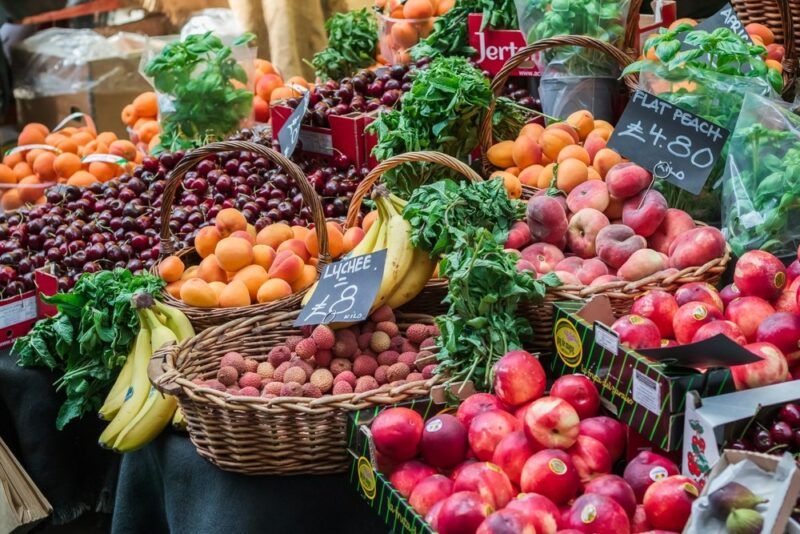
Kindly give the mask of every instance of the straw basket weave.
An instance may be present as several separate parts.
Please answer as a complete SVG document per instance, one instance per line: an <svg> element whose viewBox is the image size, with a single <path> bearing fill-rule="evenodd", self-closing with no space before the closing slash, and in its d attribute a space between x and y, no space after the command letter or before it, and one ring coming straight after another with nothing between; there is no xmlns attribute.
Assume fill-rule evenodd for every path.
<svg viewBox="0 0 800 534"><path fill-rule="evenodd" d="M393 404L412 398L429 395L429 389L441 380L437 377L395 386L386 385L376 390L356 394L326 395L319 398L293 397L264 398L235 396L196 384L192 380L216 378L220 357L230 350L262 362L273 347L283 343L290 336L302 335L300 329L292 326L300 311L289 311L242 318L206 330L179 345L173 345L156 352L150 362L149 375L154 385L163 393L176 396L187 423L188 432L199 454L224 470L251 475L326 474L347 470L346 431L348 412ZM433 318L426 315L398 313L396 317L402 332L411 323L433 324Z"/></svg>
<svg viewBox="0 0 800 534"><path fill-rule="evenodd" d="M327 232L323 210L319 197L301 169L291 161L271 148L248 141L226 141L209 144L189 152L171 172L164 189L161 211L161 257L151 270L157 273L159 263L167 256L174 254L181 258L186 265L196 265L200 259L194 247L174 251L174 241L169 226L170 214L177 196L177 192L186 173L192 169L201 161L213 155L230 151L244 151L254 153L281 167L297 184L303 197L304 203L310 208L319 244L319 263L317 267L318 272L330 261ZM238 318L259 316L268 312L292 310L298 308L307 289L272 302L241 307L219 308L200 308L187 305L180 300L173 298L167 291L162 291L162 300L185 313L196 330L219 325Z"/></svg>

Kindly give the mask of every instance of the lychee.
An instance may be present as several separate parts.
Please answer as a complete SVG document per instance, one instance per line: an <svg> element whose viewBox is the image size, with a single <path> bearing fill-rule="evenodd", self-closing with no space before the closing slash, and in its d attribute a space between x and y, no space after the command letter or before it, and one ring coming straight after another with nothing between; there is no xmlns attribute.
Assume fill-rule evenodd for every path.
<svg viewBox="0 0 800 534"><path fill-rule="evenodd" d="M396 321L394 313L392 309L387 305L383 305L370 314L370 317L371 320L377 323L388 321L394 322Z"/></svg>
<svg viewBox="0 0 800 534"><path fill-rule="evenodd" d="M287 361L291 358L291 351L285 345L280 345L272 349L268 355L268 361L276 368L281 364Z"/></svg>
<svg viewBox="0 0 800 534"><path fill-rule="evenodd" d="M317 366L322 367L328 367L330 363L333 358L333 354L330 350L322 349L318 349L314 357L314 361Z"/></svg>
<svg viewBox="0 0 800 534"><path fill-rule="evenodd" d="M375 323L371 321L365 321L361 326L361 331L360 329L361 334L373 333L375 330Z"/></svg>
<svg viewBox="0 0 800 534"><path fill-rule="evenodd" d="M233 386L226 388L226 393L230 394L235 396L239 394L239 388L234 386Z"/></svg>
<svg viewBox="0 0 800 534"><path fill-rule="evenodd" d="M309 383L317 387L321 392L326 393L332 389L334 377L328 369L317 369L310 375Z"/></svg>
<svg viewBox="0 0 800 534"><path fill-rule="evenodd" d="M412 382L424 380L425 378L423 374L419 372L411 372L406 378L407 382Z"/></svg>
<svg viewBox="0 0 800 534"><path fill-rule="evenodd" d="M305 371L307 377L310 376L314 369L314 367L307 361L297 357L293 357L290 362L293 366L297 366Z"/></svg>
<svg viewBox="0 0 800 534"><path fill-rule="evenodd" d="M302 385L302 395L305 397L314 398L318 398L322 396L322 393L318 387L309 383L307 383Z"/></svg>
<svg viewBox="0 0 800 534"><path fill-rule="evenodd" d="M261 387L262 376L254 372L245 372L243 376L239 380L239 387L243 389L247 387L252 387L259 390Z"/></svg>
<svg viewBox="0 0 800 534"><path fill-rule="evenodd" d="M377 358L378 364L388 366L398 362L399 353L393 350L388 350L380 353Z"/></svg>
<svg viewBox="0 0 800 534"><path fill-rule="evenodd" d="M209 388L222 392L226 391L226 386L216 379L210 379L204 381L201 386Z"/></svg>
<svg viewBox="0 0 800 534"><path fill-rule="evenodd" d="M358 350L358 345L356 339L348 337L338 340L334 345L332 351L335 357L352 359L356 354Z"/></svg>
<svg viewBox="0 0 800 534"><path fill-rule="evenodd" d="M363 333L358 336L357 342L359 349L363 350L368 349L372 335L371 331L368 333Z"/></svg>
<svg viewBox="0 0 800 534"><path fill-rule="evenodd" d="M270 393L269 393L265 390L263 390L261 394L261 398L268 399L276 398L277 396L276 394Z"/></svg>
<svg viewBox="0 0 800 534"><path fill-rule="evenodd" d="M264 392L269 394L276 395L280 395L281 390L283 386L283 382L273 381L267 384L264 388Z"/></svg>
<svg viewBox="0 0 800 534"><path fill-rule="evenodd" d="M375 370L374 376L377 382L381 385L387 383L387 371L389 367L388 365L381 365Z"/></svg>
<svg viewBox="0 0 800 534"><path fill-rule="evenodd" d="M406 378L410 372L409 366L403 363L398 362L390 366L387 371L387 381L391 383L396 381L401 380Z"/></svg>
<svg viewBox="0 0 800 534"><path fill-rule="evenodd" d="M298 343L303 340L303 336L290 336L286 338L285 344L288 349L292 352L294 352Z"/></svg>
<svg viewBox="0 0 800 534"><path fill-rule="evenodd" d="M272 377L276 380L283 382L284 376L285 371L291 366L291 362L287 361L280 364L275 370Z"/></svg>
<svg viewBox="0 0 800 534"><path fill-rule="evenodd" d="M284 374L283 379L285 383L294 382L298 383L302 385L306 382L307 376L305 370L298 366L291 366Z"/></svg>
<svg viewBox="0 0 800 534"><path fill-rule="evenodd" d="M399 356L397 361L404 363L410 368L415 368L415 362L417 358L417 352L404 352Z"/></svg>
<svg viewBox="0 0 800 534"><path fill-rule="evenodd" d="M419 344L419 347L421 350L426 349L432 349L436 347L436 345L435 341L433 337L428 337Z"/></svg>
<svg viewBox="0 0 800 534"><path fill-rule="evenodd" d="M342 358L334 358L330 364L330 369L333 375L336 376L342 372L348 371L352 368L352 364L350 360Z"/></svg>
<svg viewBox="0 0 800 534"><path fill-rule="evenodd" d="M295 353L300 357L304 359L308 359L314 356L316 352L317 348L316 343L313 338L307 338L300 341L295 348Z"/></svg>
<svg viewBox="0 0 800 534"><path fill-rule="evenodd" d="M317 347L331 350L335 342L335 335L332 329L326 325L318 325L313 331L311 336Z"/></svg>
<svg viewBox="0 0 800 534"><path fill-rule="evenodd" d="M255 387L248 386L240 389L237 396L255 397L259 397L260 393L259 389Z"/></svg>
<svg viewBox="0 0 800 534"><path fill-rule="evenodd" d="M334 379L334 385L339 382L344 381L350 383L351 387L355 387L357 379L352 371L345 371L337 375Z"/></svg>
<svg viewBox="0 0 800 534"><path fill-rule="evenodd" d="M389 321L384 321L376 324L376 330L381 331L387 334L390 338L399 335L399 329L396 323Z"/></svg>
<svg viewBox="0 0 800 534"><path fill-rule="evenodd" d="M370 349L377 353L380 353L389 349L390 347L391 339L389 335L381 331L377 331L372 334L370 341Z"/></svg>
<svg viewBox="0 0 800 534"><path fill-rule="evenodd" d="M413 343L419 344L423 341L430 336L427 325L416 323L409 326L406 331L406 338Z"/></svg>
<svg viewBox="0 0 800 534"><path fill-rule="evenodd" d="M222 356L220 363L220 367L230 366L235 368L238 373L244 373L246 369L244 358L240 353L231 351Z"/></svg>
<svg viewBox="0 0 800 534"><path fill-rule="evenodd" d="M280 392L280 396L285 397L302 397L302 385L296 382L288 382L283 385Z"/></svg>
<svg viewBox="0 0 800 534"><path fill-rule="evenodd" d="M404 339L404 341L399 352L402 354L402 353L409 352L419 352L419 349L417 345L409 341Z"/></svg>
<svg viewBox="0 0 800 534"><path fill-rule="evenodd" d="M272 378L275 370L274 366L269 362L261 362L258 366L256 372L263 378L269 379Z"/></svg>
<svg viewBox="0 0 800 534"><path fill-rule="evenodd" d="M238 377L238 372L236 368L232 366L228 365L220 368L217 374L217 378L220 382L226 386L231 386L237 383Z"/></svg>
<svg viewBox="0 0 800 534"><path fill-rule="evenodd" d="M370 376L373 375L378 366L378 362L375 358L365 355L361 355L354 360L352 370L356 377Z"/></svg>
<svg viewBox="0 0 800 534"><path fill-rule="evenodd" d="M363 376L358 379L354 391L356 393L361 393L372 390L377 389L379 385L376 380L373 376Z"/></svg>
<svg viewBox="0 0 800 534"><path fill-rule="evenodd" d="M403 347L406 342L406 339L399 335L391 338L390 349L399 353L403 352Z"/></svg>
<svg viewBox="0 0 800 534"><path fill-rule="evenodd" d="M333 395L346 394L353 393L353 387L349 382L345 381L341 381L334 384L332 392Z"/></svg>
<svg viewBox="0 0 800 534"><path fill-rule="evenodd" d="M436 372L436 364L429 364L424 367L424 368L422 372L424 378L427 379L432 378Z"/></svg>
<svg viewBox="0 0 800 534"><path fill-rule="evenodd" d="M437 337L441 335L440 329L439 329L438 325L434 324L430 325L428 325L429 336L432 337Z"/></svg>

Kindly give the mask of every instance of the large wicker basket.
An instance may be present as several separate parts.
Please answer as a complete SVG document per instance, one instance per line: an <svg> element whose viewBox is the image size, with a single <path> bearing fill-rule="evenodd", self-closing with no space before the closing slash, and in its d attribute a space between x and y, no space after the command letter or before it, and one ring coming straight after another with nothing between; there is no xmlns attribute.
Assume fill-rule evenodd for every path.
<svg viewBox="0 0 800 534"><path fill-rule="evenodd" d="M785 49L785 55L782 62L784 82L783 98L788 101L794 100L796 79L798 71L798 61L796 49L797 44L800 40L800 3L795 0L730 0L742 24L757 23L765 25L773 32L776 42L783 45Z"/></svg>
<svg viewBox="0 0 800 534"><path fill-rule="evenodd" d="M482 180L480 176L466 164L459 160L446 154L430 151L420 151L407 153L392 157L378 164L364 179L359 185L352 197L345 225L348 228L358 224L362 201L383 174L388 171L402 164L409 163L429 163L445 167L457 172L473 182ZM414 299L402 307L403 311L435 314L444 313L447 308L442 302L447 292L447 280L443 278L432 278Z"/></svg>
<svg viewBox="0 0 800 534"><path fill-rule="evenodd" d="M264 398L235 396L195 384L192 380L197 378L208 379L216 376L220 357L230 350L262 362L272 347L282 343L288 336L299 335L301 330L292 326L300 311L289 311L242 318L206 330L179 345L172 345L157 352L150 361L149 373L153 384L163 393L176 396L187 423L187 430L199 454L224 470L251 475L326 474L347 470L346 436L347 414L351 411L393 404L415 397L425 396L440 379L436 376L428 380L411 382L396 386L387 385L375 390L358 394L326 395L319 398L293 397ZM402 330L410 323L433 324L431 316L397 313L397 320Z"/></svg>
<svg viewBox="0 0 800 534"><path fill-rule="evenodd" d="M323 210L319 197L301 169L297 165L274 150L263 145L247 141L226 141L209 144L189 152L170 173L164 190L161 209L161 257L152 269L155 274L161 260L172 254L179 256L188 265L198 263L200 258L193 247L175 251L173 237L169 227L170 214L179 188L186 173L192 169L201 161L213 155L230 151L242 151L253 152L279 166L297 183L306 205L310 208L319 244L319 263L317 267L318 272L330 261L327 232ZM201 330L211 326L219 325L238 318L259 316L269 312L291 310L298 308L307 289L269 303L257 304L242 307L214 308L200 308L187 305L180 300L173 298L167 291L162 291L162 300L185 313L196 330Z"/></svg>

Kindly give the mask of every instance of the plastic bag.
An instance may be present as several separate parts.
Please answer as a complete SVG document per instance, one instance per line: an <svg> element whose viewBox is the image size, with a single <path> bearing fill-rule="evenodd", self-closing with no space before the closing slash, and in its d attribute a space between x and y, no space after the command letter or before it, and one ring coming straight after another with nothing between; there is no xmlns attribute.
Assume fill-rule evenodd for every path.
<svg viewBox="0 0 800 534"><path fill-rule="evenodd" d="M619 92L620 82L618 78L613 76L576 76L564 71L558 66L551 65L547 67L541 77L539 92L543 113L548 116L565 119L575 111L584 110L590 111L595 118L613 122L615 114L614 109L615 100Z"/></svg>
<svg viewBox="0 0 800 534"><path fill-rule="evenodd" d="M722 184L723 231L735 254L740 255L748 250L762 249L779 256L795 255L800 241L800 118L793 114L785 103L748 93L744 99L739 117L729 142L729 151Z"/></svg>
<svg viewBox="0 0 800 534"><path fill-rule="evenodd" d="M209 8L200 11L193 15L184 25L181 29L180 38L183 39L190 35L211 32L219 37L226 45L231 46L238 37L242 35L244 31L231 9L217 8Z"/></svg>

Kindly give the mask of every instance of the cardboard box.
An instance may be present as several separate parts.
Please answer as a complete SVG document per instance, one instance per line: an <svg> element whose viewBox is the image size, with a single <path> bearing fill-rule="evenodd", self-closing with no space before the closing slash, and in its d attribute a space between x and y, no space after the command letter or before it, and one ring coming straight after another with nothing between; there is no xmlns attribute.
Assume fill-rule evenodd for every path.
<svg viewBox="0 0 800 534"><path fill-rule="evenodd" d="M518 29L512 30L501 30L489 28L480 29L483 23L483 14L473 13L468 16L468 37L470 45L478 51L474 62L478 68L488 71L492 76L496 75L510 58L527 45L524 33ZM519 76L526 77L537 76L541 74L538 66L540 53L533 55L518 68L511 72L511 76Z"/></svg>
<svg viewBox="0 0 800 534"><path fill-rule="evenodd" d="M610 328L615 319L608 297L600 296L587 302L579 301L556 303L553 334L555 352L551 355L548 366L553 377L576 373L587 375L596 385L608 408L634 431L659 448L669 451L681 449L686 392L695 390L705 397L733 391L734 385L729 369L722 365L757 361L757 357L721 335L703 342L667 349L656 349L638 352L619 345L618 337ZM689 366L705 365L710 368L702 374Z"/></svg>
<svg viewBox="0 0 800 534"><path fill-rule="evenodd" d="M772 407L777 408L789 402L800 399L800 380L740 391L708 398L703 398L693 390L687 395L681 461L683 474L699 481L709 474L721 456L721 451L725 444L737 438L749 421L758 415L762 415Z"/></svg>
<svg viewBox="0 0 800 534"><path fill-rule="evenodd" d="M639 22L639 29L636 37L635 50L640 50L643 43L652 35L658 32L659 28L666 28L677 19L677 5L675 0L656 0L651 3L653 11L653 15L645 14L640 15Z"/></svg>
<svg viewBox="0 0 800 534"><path fill-rule="evenodd" d="M0 438L0 532L26 532L52 513L52 507L4 442Z"/></svg>
<svg viewBox="0 0 800 534"><path fill-rule="evenodd" d="M36 290L27 292L4 299L0 299L0 348L9 347L16 338L23 336L29 332L38 318Z"/></svg>

